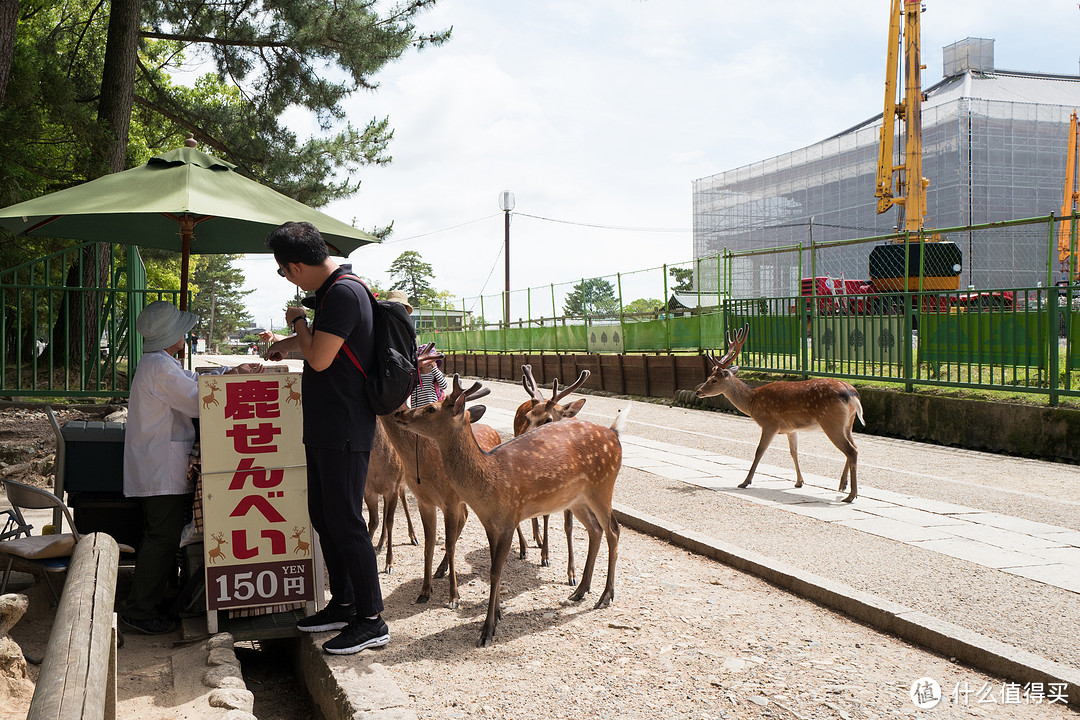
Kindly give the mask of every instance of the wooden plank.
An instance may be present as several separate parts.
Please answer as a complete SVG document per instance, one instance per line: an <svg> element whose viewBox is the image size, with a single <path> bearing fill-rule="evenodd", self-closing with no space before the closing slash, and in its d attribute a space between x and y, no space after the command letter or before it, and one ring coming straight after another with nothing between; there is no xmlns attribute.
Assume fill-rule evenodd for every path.
<svg viewBox="0 0 1080 720"><path fill-rule="evenodd" d="M113 615L119 555L118 545L112 537L103 533L93 533L83 537L75 548L32 700L27 716L28 720L66 720L105 718L109 695L110 656L115 654L115 635L113 629ZM115 691L112 695L115 705Z"/></svg>

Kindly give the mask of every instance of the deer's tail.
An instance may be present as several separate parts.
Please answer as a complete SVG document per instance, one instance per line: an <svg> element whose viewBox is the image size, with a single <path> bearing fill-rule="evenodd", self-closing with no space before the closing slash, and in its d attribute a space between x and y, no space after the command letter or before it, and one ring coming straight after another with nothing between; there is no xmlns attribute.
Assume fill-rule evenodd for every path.
<svg viewBox="0 0 1080 720"><path fill-rule="evenodd" d="M627 406L617 411L616 416L610 428L615 432L617 436L623 432L627 421L626 419L632 405L628 404Z"/></svg>
<svg viewBox="0 0 1080 720"><path fill-rule="evenodd" d="M860 399L857 395L851 398L851 399L856 411L857 416L861 424L865 427L865 423L863 415L863 410Z"/></svg>

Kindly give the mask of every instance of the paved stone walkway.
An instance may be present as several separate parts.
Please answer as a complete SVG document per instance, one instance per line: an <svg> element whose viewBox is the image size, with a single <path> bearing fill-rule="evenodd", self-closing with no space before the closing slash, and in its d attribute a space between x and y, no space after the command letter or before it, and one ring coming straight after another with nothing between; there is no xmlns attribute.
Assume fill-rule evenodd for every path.
<svg viewBox="0 0 1080 720"><path fill-rule="evenodd" d="M854 504L842 503L835 479L804 473L804 487L794 489L791 470L761 463L749 488L737 489L747 473L747 458L736 458L631 435L621 435L624 450L623 465L667 478L720 492L737 493L741 499L876 535L1075 592L1080 594L1080 531L875 488L863 488ZM502 433L512 435L513 413L491 407L483 419Z"/></svg>

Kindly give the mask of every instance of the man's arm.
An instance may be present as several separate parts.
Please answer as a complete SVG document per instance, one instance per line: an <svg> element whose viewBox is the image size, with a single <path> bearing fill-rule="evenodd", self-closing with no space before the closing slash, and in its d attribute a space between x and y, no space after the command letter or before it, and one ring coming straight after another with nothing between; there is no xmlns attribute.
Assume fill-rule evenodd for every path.
<svg viewBox="0 0 1080 720"><path fill-rule="evenodd" d="M330 366L344 342L344 338L334 334L320 331L313 332L309 327L306 317L306 311L301 307L290 307L287 311L286 319L296 334L286 340L271 346L277 350L280 344L294 339L297 347L303 355L309 366L317 372L321 372Z"/></svg>

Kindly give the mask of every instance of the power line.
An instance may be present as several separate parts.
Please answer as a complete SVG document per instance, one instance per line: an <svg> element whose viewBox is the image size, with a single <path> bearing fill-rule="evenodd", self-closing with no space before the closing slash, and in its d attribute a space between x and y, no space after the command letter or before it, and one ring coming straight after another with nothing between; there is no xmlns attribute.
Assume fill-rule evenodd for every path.
<svg viewBox="0 0 1080 720"><path fill-rule="evenodd" d="M627 231L642 232L681 233L686 233L690 230L686 228L656 228L620 226L588 223L556 219L522 213L513 213L520 216L550 222L595 228Z"/></svg>
<svg viewBox="0 0 1080 720"><path fill-rule="evenodd" d="M494 214L461 223L456 225L403 238L387 240L381 244L393 244L416 239L444 232L466 226L478 222L490 219L499 215L499 213Z"/></svg>
<svg viewBox="0 0 1080 720"><path fill-rule="evenodd" d="M494 262L482 287L479 294L478 294L468 312L472 313L483 294L484 291L494 271L498 264L503 252L503 243L500 241L499 249Z"/></svg>

